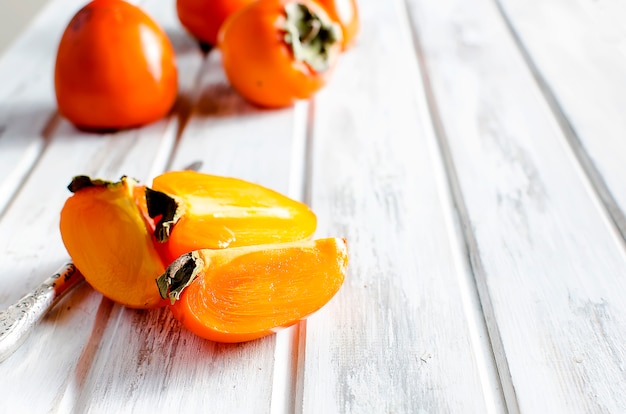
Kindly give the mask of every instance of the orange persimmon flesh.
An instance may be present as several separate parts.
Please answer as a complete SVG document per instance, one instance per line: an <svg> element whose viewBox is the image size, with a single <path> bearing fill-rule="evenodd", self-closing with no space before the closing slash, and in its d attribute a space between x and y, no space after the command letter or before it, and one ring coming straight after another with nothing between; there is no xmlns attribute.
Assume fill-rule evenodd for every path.
<svg viewBox="0 0 626 414"><path fill-rule="evenodd" d="M114 301L132 308L149 308L163 306L168 302L162 300L154 281L165 269L152 240L152 236L146 226L141 212L135 201L144 190L134 180L124 177L116 183L97 180L92 180L85 176L75 178L70 185L74 194L66 200L61 212L60 227L63 243L75 264L90 285L105 296Z"/></svg>
<svg viewBox="0 0 626 414"><path fill-rule="evenodd" d="M166 212L152 201L155 193L164 194L171 198L176 204L176 212L171 212L167 229L156 233L157 237L164 245L161 250L165 250L165 258L168 263L185 253L201 249L219 249L252 245L288 242L310 238L316 229L317 222L315 214L304 204L265 187L239 179L212 175L191 171L173 171L162 174L154 179L150 190L146 194L151 217L164 216Z"/></svg>
<svg viewBox="0 0 626 414"><path fill-rule="evenodd" d="M321 308L335 295L343 283L348 260L346 240L341 238L328 238L267 245L261 245L215 250L205 249L189 253L176 260L158 280L162 296L172 299L171 311L184 327L203 338L219 342L239 342L253 340L270 334L299 321Z"/></svg>

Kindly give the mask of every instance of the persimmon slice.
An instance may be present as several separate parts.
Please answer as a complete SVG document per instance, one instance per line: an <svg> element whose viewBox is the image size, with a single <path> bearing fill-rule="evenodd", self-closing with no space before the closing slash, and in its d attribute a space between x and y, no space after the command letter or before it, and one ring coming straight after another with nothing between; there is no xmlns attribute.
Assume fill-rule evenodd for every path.
<svg viewBox="0 0 626 414"><path fill-rule="evenodd" d="M63 242L74 263L92 287L110 299L126 306L136 308L150 308L166 305L154 284L154 279L164 272L165 268L155 247L150 233L144 222L142 214L136 203L137 193L143 190L134 180L124 177L118 182L93 180L85 176L74 177L69 187L74 194L66 200L61 212L60 221L60 229Z"/></svg>
<svg viewBox="0 0 626 414"><path fill-rule="evenodd" d="M241 342L256 339L272 333L280 328L289 326L308 316L322 307L334 296L343 284L348 260L346 239L338 238L322 239L214 250L204 249L185 254L172 263L157 281L162 297L172 300L171 309L174 315L187 329L204 338L219 342Z"/></svg>
<svg viewBox="0 0 626 414"><path fill-rule="evenodd" d="M171 171L156 177L146 193L148 212L151 217L158 219L155 232L157 239L165 244L169 262L183 254L200 249L219 249L230 247L289 242L309 238L315 231L317 223L315 215L308 206L272 190L250 182L235 178L210 175L192 171Z"/></svg>

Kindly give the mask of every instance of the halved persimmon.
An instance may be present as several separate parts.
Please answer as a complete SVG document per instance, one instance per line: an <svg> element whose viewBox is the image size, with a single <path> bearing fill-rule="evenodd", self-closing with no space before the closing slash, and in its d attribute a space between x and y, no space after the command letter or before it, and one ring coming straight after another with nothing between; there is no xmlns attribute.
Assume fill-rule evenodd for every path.
<svg viewBox="0 0 626 414"><path fill-rule="evenodd" d="M200 249L216 249L252 245L295 241L311 237L315 231L317 223L315 215L308 206L263 186L239 179L205 174L192 171L175 171L162 174L154 179L151 188L146 190L147 205L149 215L158 220L155 231L158 240L164 243L165 261L169 263L183 254Z"/></svg>
<svg viewBox="0 0 626 414"><path fill-rule="evenodd" d="M256 339L270 334L281 328L292 325L320 309L337 293L344 281L348 259L346 239L328 238L287 243L241 247L219 250L203 249L186 254L174 261L157 281L162 297L172 300L171 309L175 317L187 329L204 338L219 342L241 342Z"/></svg>
<svg viewBox="0 0 626 414"><path fill-rule="evenodd" d="M132 308L150 308L166 305L153 281L166 269L156 249L151 235L136 201L143 193L143 188L132 179L124 177L118 182L94 180L84 176L75 177L69 187L74 194L67 199L61 211L60 227L63 243L75 264L90 285L105 296L114 301Z"/></svg>

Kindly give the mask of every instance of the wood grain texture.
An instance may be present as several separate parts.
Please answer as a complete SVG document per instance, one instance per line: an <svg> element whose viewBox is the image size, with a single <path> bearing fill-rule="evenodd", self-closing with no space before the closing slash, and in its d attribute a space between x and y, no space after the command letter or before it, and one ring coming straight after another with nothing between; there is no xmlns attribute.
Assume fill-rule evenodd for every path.
<svg viewBox="0 0 626 414"><path fill-rule="evenodd" d="M545 95L557 114L570 144L596 187L615 223L622 233L622 237L626 238L626 183L623 178L626 174L626 143L623 138L626 124L623 114L626 109L626 85L623 81L623 74L626 69L626 30L621 23L626 15L626 8L622 2L581 0L574 2L555 0L538 3L536 7L527 2L504 0L500 2L504 15L535 73ZM555 20L559 22L558 27L554 25ZM532 13L527 9L532 6Z"/></svg>
<svg viewBox="0 0 626 414"><path fill-rule="evenodd" d="M8 306L51 274L68 258L58 232L58 214L69 192L64 188L75 174L84 174L115 180L124 174L145 179L165 168L177 137L179 113L174 112L173 116L142 128L111 134L94 134L81 132L62 119L49 133L48 142L20 191L7 209L0 222L0 248L3 253L0 257L0 264L3 268L0 306ZM55 308L20 349L0 366L0 386L3 390L3 409L15 412L61 412L80 411L87 407L98 410L98 406L84 390L89 390L92 368L102 347L113 341L108 334L116 325L122 309L84 285ZM200 56L193 65L193 59L181 59L181 91L192 89L186 84L188 78L193 80L202 60ZM154 1L144 7L157 12L165 7L170 10L171 4ZM56 14L59 19L63 19L65 10L61 5L45 11ZM41 77L49 77L49 66L39 67ZM29 123L29 118L11 117L11 122ZM47 92L42 90L34 95L45 98Z"/></svg>
<svg viewBox="0 0 626 414"><path fill-rule="evenodd" d="M27 175L46 145L47 136L54 127L57 120L55 116L56 110L52 85L54 60L56 55L56 47L67 22L83 2L76 0L52 1L32 23L30 27L0 59L0 79L4 80L0 85L0 214Z"/></svg>
<svg viewBox="0 0 626 414"><path fill-rule="evenodd" d="M626 265L623 246L582 170L554 116L494 4L486 1L452 1L437 3L412 0L410 4L414 27L423 49L444 139L450 152L458 183L457 199L463 204L464 220L475 273L507 398L510 412L625 412L626 400L620 390L626 387L624 344L626 340L626 304L623 299ZM558 13L550 23L556 29L560 26ZM606 63L589 60L586 64L602 66Z"/></svg>
<svg viewBox="0 0 626 414"><path fill-rule="evenodd" d="M0 265L7 269L2 278L2 305L6 306L37 285L68 258L58 232L58 214L68 193L64 188L74 174L83 173L114 179L127 171L138 177L148 173L152 166L151 160L159 153L158 133L152 128L108 136L87 136L77 132L64 122L55 134L18 196L7 210L0 224L0 247L4 253L0 260ZM113 307L99 295L88 290L79 295L75 292L61 304L57 314L46 319L24 346L0 366L2 373L2 387L8 392L4 398L4 406L18 408L29 400L33 411L46 411L67 396L66 389L75 385L75 381L83 381L95 350L100 346L99 339ZM15 376L22 379L16 382Z"/></svg>
<svg viewBox="0 0 626 414"><path fill-rule="evenodd" d="M626 413L626 314L626 255L621 234L626 189L623 184L623 82L625 31L620 22L626 7L617 0L544 1L428 0L359 1L363 28L355 46L343 55L329 85L312 100L283 110L263 110L249 105L232 90L224 76L218 49L205 55L177 21L174 0L136 1L164 27L176 50L180 85L179 101L169 117L145 127L112 134L81 133L55 113L51 68L61 30L82 4L76 0L54 0L0 62L0 87L0 302L3 308L37 285L68 258L58 232L58 212L69 193L64 188L74 174L88 174L113 180L125 173L146 182L166 168L179 169L201 160L203 172L240 177L308 202L319 217L317 237L347 237L351 259L345 284L328 306L292 329L249 343L229 345L202 340L181 328L167 310L136 311L114 304L83 284L61 302L14 355L0 365L1 412L205 412L284 413L475 412Z"/></svg>
<svg viewBox="0 0 626 414"><path fill-rule="evenodd" d="M123 309L103 337L110 339L96 361L87 383L81 391L84 400L79 407L87 410L90 402L98 401L95 411L118 412L149 412L157 407L161 411L204 412L209 406L211 412L269 412L274 380L275 336L243 344L219 344L201 339L182 328L170 315L169 310L138 312ZM299 160L291 160L294 137L294 110L266 111L255 108L248 104L228 86L221 67L219 51L212 51L203 66L195 89L200 93L191 101L191 115L182 132L172 163L173 169L179 169L195 161L202 161L202 172L243 178L285 193L289 192L290 171Z"/></svg>
<svg viewBox="0 0 626 414"><path fill-rule="evenodd" d="M501 412L503 407L480 314L453 219L454 215L427 108L402 2L365 2L361 3L363 30L354 49L345 54L329 87L315 98L315 115L312 131L313 154L311 202L320 219L319 234L347 237L351 260L345 285L329 305L307 320L299 411L307 413L336 412L354 413L371 412Z"/></svg>

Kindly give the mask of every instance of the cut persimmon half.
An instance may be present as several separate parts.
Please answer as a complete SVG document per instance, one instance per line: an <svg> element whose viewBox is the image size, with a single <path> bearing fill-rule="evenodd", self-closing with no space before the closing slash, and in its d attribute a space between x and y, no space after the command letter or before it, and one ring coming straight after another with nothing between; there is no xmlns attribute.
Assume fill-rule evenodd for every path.
<svg viewBox="0 0 626 414"><path fill-rule="evenodd" d="M158 289L154 286L154 281L165 269L137 203L142 196L144 187L138 185L135 180L125 177L118 182L94 180L86 176L76 176L68 187L74 194L66 200L60 214L60 230L63 242L74 263L90 285L109 299L129 307L138 308L149 308L163 306L167 304L160 296Z"/></svg>
<svg viewBox="0 0 626 414"><path fill-rule="evenodd" d="M279 329L292 325L320 309L337 293L344 281L348 259L346 240L339 237L283 243L232 248L220 250L202 249L185 254L173 262L157 281L162 298L170 298L173 315L184 327L201 337L218 342L241 342L260 338L275 332Z"/></svg>
<svg viewBox="0 0 626 414"><path fill-rule="evenodd" d="M147 210L150 216L156 220L155 237L164 244L167 263L186 253L201 249L218 249L263 244L290 242L310 238L316 230L317 221L315 215L307 205L265 187L241 179L211 175L192 171L171 171L156 177L150 188L146 189Z"/></svg>

